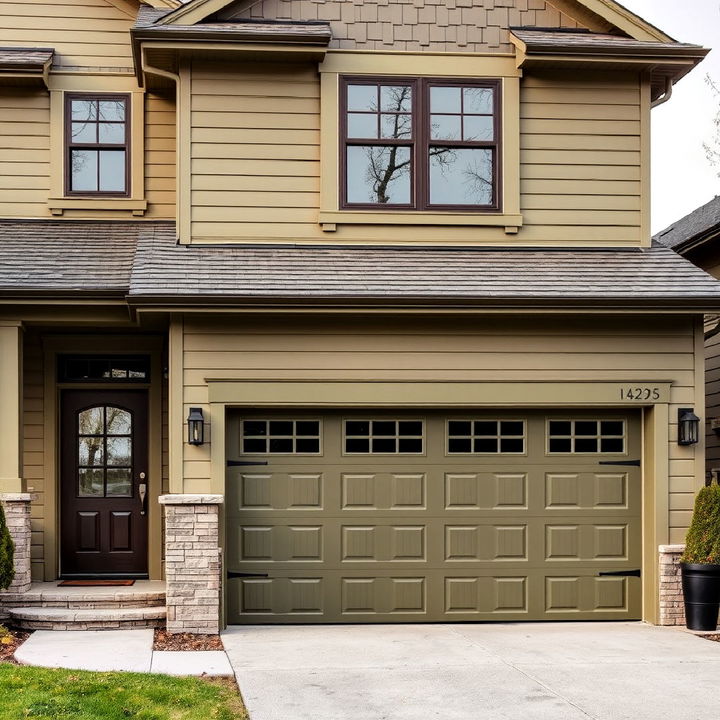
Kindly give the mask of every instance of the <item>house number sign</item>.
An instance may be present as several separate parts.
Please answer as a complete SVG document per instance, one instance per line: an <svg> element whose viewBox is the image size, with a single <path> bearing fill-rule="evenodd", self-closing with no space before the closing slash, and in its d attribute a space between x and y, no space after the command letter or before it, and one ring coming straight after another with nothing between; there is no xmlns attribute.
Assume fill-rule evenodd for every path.
<svg viewBox="0 0 720 720"><path fill-rule="evenodd" d="M620 388L620 400L631 401L656 401L661 399L661 388L656 386L629 386Z"/></svg>

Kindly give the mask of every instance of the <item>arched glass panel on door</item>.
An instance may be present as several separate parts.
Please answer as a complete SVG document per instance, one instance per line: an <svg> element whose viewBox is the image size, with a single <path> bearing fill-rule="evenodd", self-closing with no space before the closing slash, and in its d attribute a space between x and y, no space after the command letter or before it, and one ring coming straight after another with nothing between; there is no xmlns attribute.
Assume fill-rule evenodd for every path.
<svg viewBox="0 0 720 720"><path fill-rule="evenodd" d="M130 412L121 408L103 405L81 410L77 415L78 478L77 497L132 497L133 440L133 418Z"/></svg>

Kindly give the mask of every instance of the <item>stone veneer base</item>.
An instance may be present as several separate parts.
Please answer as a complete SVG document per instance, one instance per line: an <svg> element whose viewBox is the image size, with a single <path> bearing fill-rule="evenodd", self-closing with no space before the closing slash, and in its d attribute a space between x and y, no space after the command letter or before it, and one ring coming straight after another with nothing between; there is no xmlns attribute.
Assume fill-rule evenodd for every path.
<svg viewBox="0 0 720 720"><path fill-rule="evenodd" d="M2 493L0 497L0 504L3 508L8 528L14 544L14 554L15 576L7 591L0 591L0 605L4 592L15 594L24 593L30 589L31 583L31 532L30 511L31 495L27 493Z"/></svg>
<svg viewBox="0 0 720 720"><path fill-rule="evenodd" d="M685 625L685 617L679 560L685 548L683 544L676 545L660 545L659 550L659 602L660 606L659 625L666 626Z"/></svg>

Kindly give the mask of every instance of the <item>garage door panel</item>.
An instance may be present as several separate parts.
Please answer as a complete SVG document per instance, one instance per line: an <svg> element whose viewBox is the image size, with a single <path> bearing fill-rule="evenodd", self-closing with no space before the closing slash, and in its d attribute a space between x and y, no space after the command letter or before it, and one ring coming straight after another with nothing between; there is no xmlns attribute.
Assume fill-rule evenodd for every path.
<svg viewBox="0 0 720 720"><path fill-rule="evenodd" d="M343 420L356 414L328 413L322 418L322 452L314 455L234 455L258 467L232 468L228 471L227 532L228 569L246 575L228 582L228 615L230 622L349 622L625 619L640 617L640 579L633 577L598 575L602 572L640 569L640 468L615 464L639 456L639 422L625 413L514 411L505 418L523 418L526 435L523 455L448 453L448 419L458 415L439 413L388 413L389 418L424 419L424 454L344 455ZM628 430L623 454L551 454L545 432L551 419L574 417L622 417ZM469 426L477 435L501 423L484 423ZM229 438L230 452L236 453L242 443ZM237 433L238 422L230 420L229 433ZM585 433L593 424L570 426ZM263 413L269 428L273 416ZM386 432L384 425L369 426Z"/></svg>

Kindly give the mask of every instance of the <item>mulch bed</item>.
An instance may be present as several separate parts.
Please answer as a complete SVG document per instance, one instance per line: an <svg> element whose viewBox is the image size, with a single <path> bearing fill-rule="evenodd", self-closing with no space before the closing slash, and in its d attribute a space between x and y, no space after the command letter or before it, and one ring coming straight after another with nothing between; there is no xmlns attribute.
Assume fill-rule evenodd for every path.
<svg viewBox="0 0 720 720"><path fill-rule="evenodd" d="M219 635L207 635L188 633L174 634L170 634L163 630L155 629L153 649L161 651L202 651L225 650Z"/></svg>
<svg viewBox="0 0 720 720"><path fill-rule="evenodd" d="M14 654L18 647L29 637L31 633L26 631L7 629L0 625L0 662L17 664L14 658Z"/></svg>

